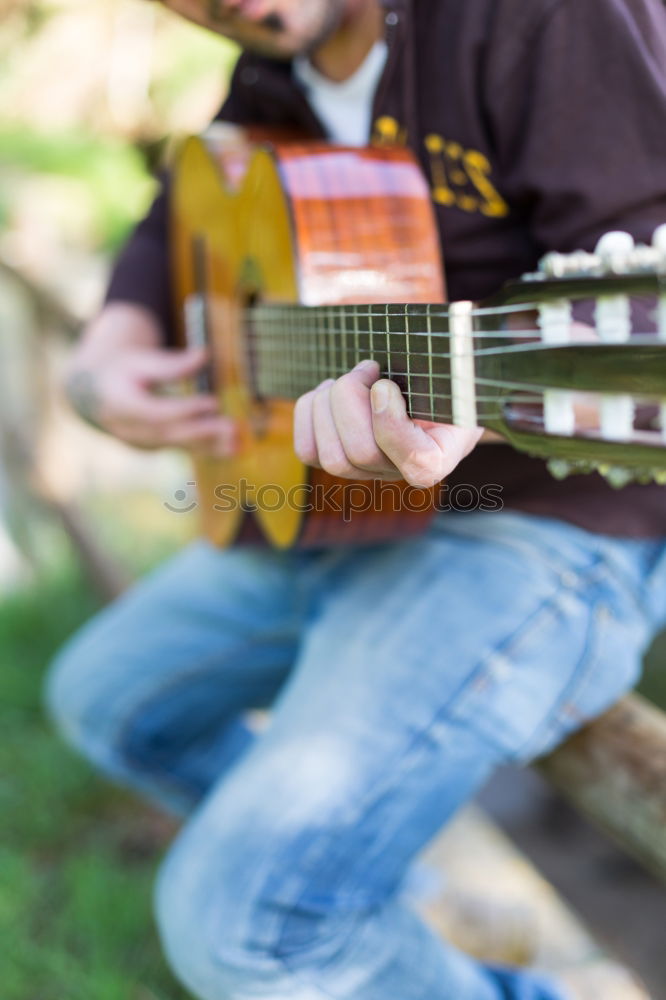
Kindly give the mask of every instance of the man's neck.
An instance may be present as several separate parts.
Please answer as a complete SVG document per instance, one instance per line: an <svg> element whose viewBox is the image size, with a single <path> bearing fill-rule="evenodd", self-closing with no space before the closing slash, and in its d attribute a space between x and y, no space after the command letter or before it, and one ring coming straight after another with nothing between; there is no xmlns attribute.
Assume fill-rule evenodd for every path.
<svg viewBox="0 0 666 1000"><path fill-rule="evenodd" d="M333 81L339 82L348 78L361 66L374 44L383 37L383 18L379 0L350 0L348 12L336 32L311 54L311 62L318 71Z"/></svg>

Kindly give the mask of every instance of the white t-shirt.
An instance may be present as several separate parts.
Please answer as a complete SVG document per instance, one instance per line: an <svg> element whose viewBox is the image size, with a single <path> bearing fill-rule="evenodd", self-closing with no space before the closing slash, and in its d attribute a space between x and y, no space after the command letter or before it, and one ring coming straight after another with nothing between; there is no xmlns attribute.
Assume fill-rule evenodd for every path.
<svg viewBox="0 0 666 1000"><path fill-rule="evenodd" d="M369 142L374 94L385 65L388 49L386 42L381 40L376 42L359 68L344 81L335 82L321 74L306 57L296 57L293 62L293 71L296 78L303 86L309 103L326 128L331 142L350 146L364 146Z"/></svg>

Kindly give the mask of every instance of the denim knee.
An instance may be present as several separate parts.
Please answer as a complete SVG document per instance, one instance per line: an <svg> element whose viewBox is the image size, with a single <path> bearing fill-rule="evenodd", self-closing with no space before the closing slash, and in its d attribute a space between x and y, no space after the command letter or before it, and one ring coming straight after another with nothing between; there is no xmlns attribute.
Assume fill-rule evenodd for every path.
<svg viewBox="0 0 666 1000"><path fill-rule="evenodd" d="M164 861L157 883L156 913L165 951L177 975L198 995L215 998L251 996L261 987L259 995L278 996L277 983L296 983L299 972L324 964L335 955L368 907L347 883L350 862L361 860L362 844L353 853L339 847L356 824L355 810L349 808L349 781L343 778L336 787L308 785L308 791L298 802L277 751L257 767L241 765L210 797L181 834ZM206 983L214 982L216 986L206 993ZM221 983L227 983L228 993L221 991Z"/></svg>
<svg viewBox="0 0 666 1000"><path fill-rule="evenodd" d="M49 666L44 682L43 697L46 711L65 740L103 771L114 775L117 769L115 765L120 723L129 706L123 703L130 698L129 689L123 694L123 683L117 672L122 658L115 648L112 655L108 654L104 627L98 628L98 623L93 620L63 647Z"/></svg>
<svg viewBox="0 0 666 1000"><path fill-rule="evenodd" d="M90 689L81 679L94 666L79 654L76 642L71 642L62 649L48 667L43 688L43 700L47 714L67 741L77 749L84 752L89 739L90 722L89 701Z"/></svg>

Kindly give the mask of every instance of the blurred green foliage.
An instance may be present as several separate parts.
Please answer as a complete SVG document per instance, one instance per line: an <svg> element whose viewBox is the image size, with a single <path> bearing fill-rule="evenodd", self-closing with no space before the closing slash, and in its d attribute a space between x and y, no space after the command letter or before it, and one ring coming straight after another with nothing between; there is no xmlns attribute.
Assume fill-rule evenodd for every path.
<svg viewBox="0 0 666 1000"><path fill-rule="evenodd" d="M97 8L87 8L73 0L7 0L8 7L0 21L0 229L14 225L24 198L26 180L32 182L26 193L30 200L40 178L61 180L54 199L62 204L50 224L61 229L64 243L72 236L62 221L67 214L88 220L75 231L80 249L112 255L121 245L133 223L143 216L155 187L150 171L170 137L202 128L219 105L238 51L228 40L197 27L155 4L129 3L125 0L99 0ZM44 98L54 96L63 127L43 113Z"/></svg>
<svg viewBox="0 0 666 1000"><path fill-rule="evenodd" d="M147 170L145 161L138 149L119 140L97 137L81 132L65 134L40 133L26 127L0 125L0 165L16 173L51 175L67 178L77 182L76 197L85 200L96 223L98 245L90 249L113 251L119 247L132 223L139 217L148 204L155 185ZM0 222L9 215L10 185L6 183L0 191Z"/></svg>

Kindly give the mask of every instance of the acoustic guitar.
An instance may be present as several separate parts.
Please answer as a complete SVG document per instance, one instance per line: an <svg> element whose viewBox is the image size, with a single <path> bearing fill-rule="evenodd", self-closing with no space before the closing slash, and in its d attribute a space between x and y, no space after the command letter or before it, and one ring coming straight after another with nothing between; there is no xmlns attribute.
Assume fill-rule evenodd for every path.
<svg viewBox="0 0 666 1000"><path fill-rule="evenodd" d="M294 400L327 377L338 377L364 358L376 358L383 374L401 385L411 418L490 428L515 448L547 459L555 476L600 469L617 487L630 480L666 482L666 225L656 232L652 246L635 246L627 234L607 234L594 253L548 254L537 272L511 282L487 302L445 302L444 273L427 184L411 154L404 149L332 147L326 144L268 139L219 125L183 144L175 172L172 205L173 278L182 344L209 344L212 359L197 388L218 393L221 411L238 421L240 445L233 459L194 461L204 532L219 545L258 540L278 547L356 544L409 535L422 529L436 507L437 491L416 490L404 483L342 481L300 463L291 446ZM655 332L632 335L631 304L634 296L652 296ZM588 299L596 340L582 343L572 340L574 303ZM577 416L581 399L599 418L582 426Z"/></svg>

